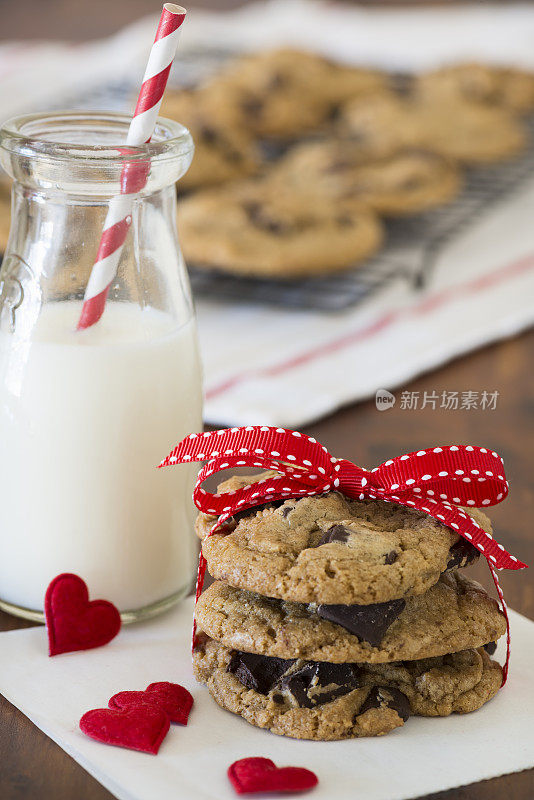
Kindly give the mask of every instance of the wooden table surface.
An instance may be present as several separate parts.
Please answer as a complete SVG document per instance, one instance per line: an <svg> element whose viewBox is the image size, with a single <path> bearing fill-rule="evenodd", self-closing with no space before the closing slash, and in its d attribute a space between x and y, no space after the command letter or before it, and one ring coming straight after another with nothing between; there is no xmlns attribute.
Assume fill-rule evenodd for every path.
<svg viewBox="0 0 534 800"><path fill-rule="evenodd" d="M378 413L373 401L351 406L305 429L333 451L365 466L375 465L393 455L440 443L468 443L491 446L503 455L511 486L511 495L505 503L491 511L497 535L506 547L528 563L534 563L534 538L531 532L531 521L534 515L534 491L530 478L533 466L532 447L532 430L534 386L534 331L467 356L402 388L413 392L474 391L499 391L496 410L402 410L399 391L394 409ZM109 800L112 796L13 706L0 697L0 799L8 800ZM40 0L1 0L2 22L0 38L92 38L117 29L126 21L158 10L158 0L129 0L129 4L104 0L47 0L46 5ZM534 796L534 769L433 795L431 800L531 800ZM518 573L502 573L502 584L509 603L516 610L534 618L534 585L528 570ZM0 631L21 628L29 624L0 612ZM241 5L240 0L205 0L185 4L224 7ZM478 564L470 573L489 586L486 564Z"/></svg>

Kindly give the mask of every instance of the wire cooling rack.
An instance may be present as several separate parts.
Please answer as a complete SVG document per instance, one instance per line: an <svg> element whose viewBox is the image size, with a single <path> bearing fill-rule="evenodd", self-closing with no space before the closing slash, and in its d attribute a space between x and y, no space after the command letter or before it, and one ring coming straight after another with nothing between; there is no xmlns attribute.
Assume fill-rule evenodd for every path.
<svg viewBox="0 0 534 800"><path fill-rule="evenodd" d="M425 213L386 222L385 244L375 256L355 268L323 277L295 281L269 280L235 277L221 273L191 269L191 283L196 294L213 298L274 304L287 307L333 311L345 309L358 303L393 280L407 281L414 289L420 289L429 283L434 266L443 250L460 231L472 225L487 212L488 208L509 193L514 193L521 183L534 173L534 119L530 124L529 148L522 156L507 163L466 171L464 189L452 203Z"/></svg>
<svg viewBox="0 0 534 800"><path fill-rule="evenodd" d="M443 250L460 231L472 225L495 203L517 190L521 183L534 174L534 117L526 120L530 135L528 147L521 156L501 164L466 170L463 190L452 203L421 214L386 222L385 243L377 254L365 262L345 271L307 279L281 280L242 277L189 266L192 289L196 296L224 300L276 305L287 308L332 311L342 310L355 305L394 280L406 281L415 290L423 288L430 280L434 266ZM123 83L98 88L75 102L76 107L122 110L130 110L136 88ZM182 85L194 85L203 77L215 71L231 54L223 50L204 51L200 53L190 51L180 64L180 80ZM406 81L406 76L398 76L399 81Z"/></svg>

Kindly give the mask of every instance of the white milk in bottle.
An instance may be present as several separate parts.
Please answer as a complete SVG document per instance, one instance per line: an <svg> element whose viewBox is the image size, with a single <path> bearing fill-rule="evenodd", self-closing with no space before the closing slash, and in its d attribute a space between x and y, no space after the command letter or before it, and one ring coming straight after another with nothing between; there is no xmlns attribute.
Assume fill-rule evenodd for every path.
<svg viewBox="0 0 534 800"><path fill-rule="evenodd" d="M190 165L193 148L190 133L178 123L160 119L149 143L124 149L130 122L128 115L85 111L31 114L5 122L0 131L0 162L14 180L12 225L0 276L0 607L20 615L42 620L45 590L52 579L62 572L76 573L87 583L91 597L107 599L117 605L127 622L161 611L191 590L199 544L193 529L194 507L191 499L196 466L158 471L158 464L181 438L202 428L201 379L194 314L187 272L182 258L176 228L176 183ZM85 330L77 330L84 294L93 269L110 203L121 191L124 169L140 160L146 180L130 202L124 242L109 278L107 297L101 318Z"/></svg>
<svg viewBox="0 0 534 800"><path fill-rule="evenodd" d="M80 304L64 302L45 306L30 341L16 344L0 333L0 599L29 609L42 609L44 593L51 579L63 571L78 573L88 583L92 596L108 598L123 611L149 606L180 591L191 582L197 550L191 535L193 509L191 497L196 469L194 465L159 471L157 465L181 437L201 429L201 381L194 319L177 329L167 314L131 304L109 302L100 323L79 333L75 329Z"/></svg>

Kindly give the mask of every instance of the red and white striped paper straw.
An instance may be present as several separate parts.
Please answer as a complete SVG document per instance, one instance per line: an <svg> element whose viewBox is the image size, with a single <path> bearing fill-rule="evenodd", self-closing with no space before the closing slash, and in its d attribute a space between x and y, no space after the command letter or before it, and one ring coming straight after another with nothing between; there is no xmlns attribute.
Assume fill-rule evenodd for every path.
<svg viewBox="0 0 534 800"><path fill-rule="evenodd" d="M90 327L100 319L103 313L108 292L116 274L123 245L132 221L131 213L134 197L145 185L150 167L149 161L125 163L121 176L121 193L111 200L95 262L86 289L78 330ZM186 10L180 6L170 3L165 3L147 65L134 114L129 127L126 145L138 146L149 142L153 133L167 81L177 47L180 28L185 18ZM128 153L127 146L122 152Z"/></svg>

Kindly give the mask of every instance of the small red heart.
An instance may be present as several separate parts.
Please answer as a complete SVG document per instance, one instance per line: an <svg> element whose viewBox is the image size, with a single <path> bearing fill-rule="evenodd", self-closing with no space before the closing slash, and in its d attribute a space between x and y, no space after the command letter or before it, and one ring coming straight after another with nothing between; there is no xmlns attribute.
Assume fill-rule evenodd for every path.
<svg viewBox="0 0 534 800"><path fill-rule="evenodd" d="M145 691L122 691L114 695L108 703L110 709L119 709L148 703L156 705L164 710L169 717L171 722L187 725L188 717L193 704L193 698L189 691L182 686L171 682L158 682L150 684Z"/></svg>
<svg viewBox="0 0 534 800"><path fill-rule="evenodd" d="M49 655L53 656L62 653L89 649L105 645L118 634L121 624L120 613L113 604L105 600L96 600L89 602L89 595L86 583L77 575L64 573L53 579L46 591L44 607L49 643Z"/></svg>
<svg viewBox="0 0 534 800"><path fill-rule="evenodd" d="M248 757L235 762L228 768L228 776L238 794L265 792L297 792L304 791L313 787L318 784L318 778L312 771L299 767L291 767L277 768L272 760L260 757Z"/></svg>
<svg viewBox="0 0 534 800"><path fill-rule="evenodd" d="M156 706L146 704L119 710L112 710L103 708L90 710L82 716L79 725L83 733L96 740L108 744L136 750L156 755L162 742L170 728L170 722L166 713Z"/></svg>

